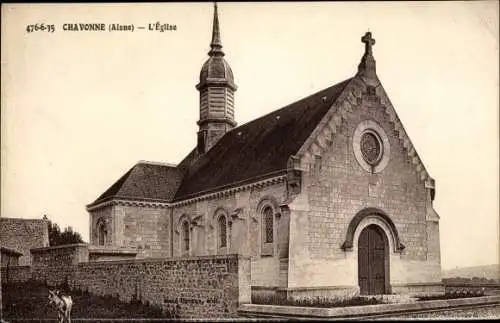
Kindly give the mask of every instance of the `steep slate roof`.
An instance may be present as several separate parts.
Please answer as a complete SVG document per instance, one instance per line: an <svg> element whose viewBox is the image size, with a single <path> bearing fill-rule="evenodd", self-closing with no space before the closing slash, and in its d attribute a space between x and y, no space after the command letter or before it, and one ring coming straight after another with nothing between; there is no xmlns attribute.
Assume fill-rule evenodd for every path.
<svg viewBox="0 0 500 323"><path fill-rule="evenodd" d="M288 160L290 156L296 153L318 124L350 80L348 79L264 116L236 128L227 133L204 155L199 158L188 170L173 200L180 200L199 193L214 190L221 187L235 185L249 179L263 178L277 172L286 170Z"/></svg>
<svg viewBox="0 0 500 323"><path fill-rule="evenodd" d="M98 198L93 204L107 200L113 197L138 200L169 201L173 198L182 178L182 173L174 166L162 164L144 162L140 162L135 165Z"/></svg>
<svg viewBox="0 0 500 323"><path fill-rule="evenodd" d="M233 129L227 133L205 154L190 165L191 161L198 155L195 148L177 167L159 164L140 162L133 167L90 205L95 205L115 197L119 198L165 202L177 201L209 191L214 191L220 188L238 185L246 181L250 181L275 175L286 171L288 159L297 152L318 124L351 79L349 79L318 92L259 118Z"/></svg>

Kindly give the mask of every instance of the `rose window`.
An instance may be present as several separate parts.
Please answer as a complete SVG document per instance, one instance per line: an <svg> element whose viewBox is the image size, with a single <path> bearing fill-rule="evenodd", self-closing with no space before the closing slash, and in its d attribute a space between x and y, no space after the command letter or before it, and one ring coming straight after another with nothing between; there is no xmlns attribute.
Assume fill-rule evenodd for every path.
<svg viewBox="0 0 500 323"><path fill-rule="evenodd" d="M381 145L380 141L374 133L370 132L366 132L361 136L360 148L362 155L366 162L372 165L376 164L380 160L381 154Z"/></svg>

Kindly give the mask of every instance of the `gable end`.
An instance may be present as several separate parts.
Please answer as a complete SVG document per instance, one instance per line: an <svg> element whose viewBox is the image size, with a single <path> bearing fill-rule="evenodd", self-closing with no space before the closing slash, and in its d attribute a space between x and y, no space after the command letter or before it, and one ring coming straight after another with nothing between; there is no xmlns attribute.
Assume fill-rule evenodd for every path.
<svg viewBox="0 0 500 323"><path fill-rule="evenodd" d="M333 142L343 119L355 109L359 107L362 102L362 97L368 86L375 86L377 100L385 109L393 128L411 163L418 174L419 180L423 182L426 188L435 189L435 181L431 178L403 126L394 108L380 82L377 77L377 82L372 81L368 83L359 76L357 76L350 81L332 105L330 109L316 127L295 155L289 160L290 167L300 170L308 170L316 155L321 155L327 148L326 142Z"/></svg>

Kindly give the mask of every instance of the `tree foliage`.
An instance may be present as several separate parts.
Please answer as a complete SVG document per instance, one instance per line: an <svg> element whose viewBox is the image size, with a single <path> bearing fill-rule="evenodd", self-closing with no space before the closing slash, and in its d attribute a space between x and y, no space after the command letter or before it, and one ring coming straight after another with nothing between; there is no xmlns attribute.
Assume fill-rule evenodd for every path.
<svg viewBox="0 0 500 323"><path fill-rule="evenodd" d="M61 230L58 224L49 220L48 219L48 224L49 244L51 246L65 245L69 244L82 243L84 242L82 238L81 234L73 230L72 226L65 227L64 230ZM43 219L47 219L47 217L45 215Z"/></svg>

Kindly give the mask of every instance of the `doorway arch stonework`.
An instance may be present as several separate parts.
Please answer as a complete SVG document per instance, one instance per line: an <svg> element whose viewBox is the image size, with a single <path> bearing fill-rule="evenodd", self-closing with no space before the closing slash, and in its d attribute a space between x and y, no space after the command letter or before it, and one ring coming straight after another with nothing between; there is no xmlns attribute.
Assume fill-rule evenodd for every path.
<svg viewBox="0 0 500 323"><path fill-rule="evenodd" d="M384 212L377 208L367 208L358 212L350 222L348 226L346 236L344 242L341 247L344 251L352 251L354 246L357 242L360 233L363 228L371 224L377 224L382 228L389 239L390 252L401 252L405 249L405 245L401 241L396 227L389 216Z"/></svg>
<svg viewBox="0 0 500 323"><path fill-rule="evenodd" d="M376 230L382 238L384 242L383 270L384 274L383 281L383 287L376 292L387 293L391 293L391 268L393 262L399 262L400 255L405 248L404 244L400 241L400 236L395 225L387 214L378 208L367 208L358 212L351 221L348 226L345 239L341 248L346 252L351 254L350 258L357 263L353 266L356 274L353 278L358 286L360 294L368 294L360 282L359 245L361 234L366 228L370 227ZM360 272L362 276L367 273Z"/></svg>

